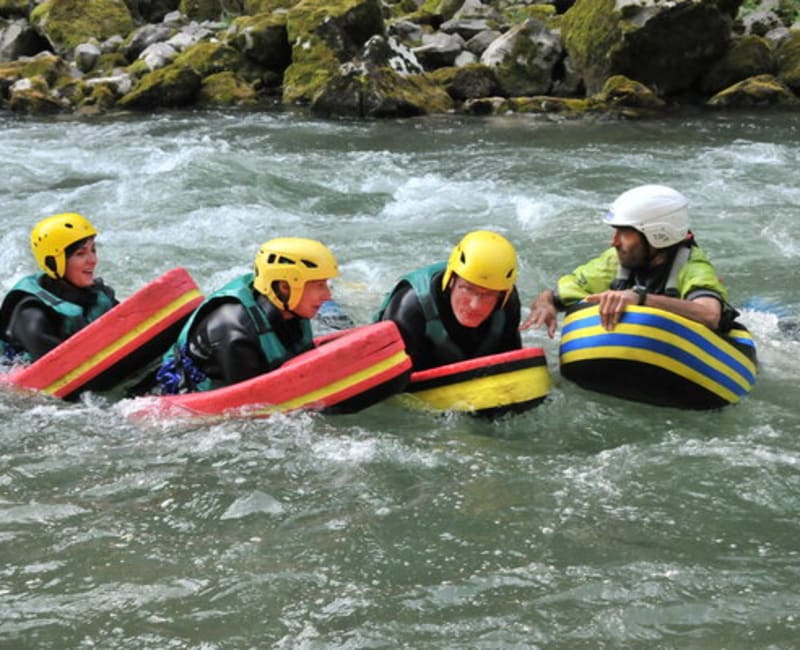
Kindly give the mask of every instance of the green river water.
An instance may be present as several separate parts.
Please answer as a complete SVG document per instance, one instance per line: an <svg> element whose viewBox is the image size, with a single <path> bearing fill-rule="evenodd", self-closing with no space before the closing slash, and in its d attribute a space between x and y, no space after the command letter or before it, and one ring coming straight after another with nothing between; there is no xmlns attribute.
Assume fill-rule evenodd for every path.
<svg viewBox="0 0 800 650"><path fill-rule="evenodd" d="M489 227L505 234L519 249L522 303L607 245L611 234L600 218L616 195L634 185L660 181L690 197L693 230L722 275L757 343L761 370L755 388L739 404L708 413L651 407L585 391L558 376L558 342L537 331L524 333L526 344L545 348L554 384L548 401L533 410L492 423L462 415L431 416L384 403L352 416L302 414L208 424L131 422L126 402L89 394L76 404L0 390L0 648L157 649L309 648L774 649L800 648L800 338L779 328L779 320L800 316L800 113L701 114L647 122L539 121L524 118L434 119L388 122L321 122L297 114L195 113L88 121L39 121L0 116L0 287L4 293L34 267L26 240L33 222L56 211L80 210L99 228L100 273L122 298L171 267L185 266L206 293L249 268L259 243L277 235L318 237L330 245L343 267L333 293L356 321L366 322L400 273L442 259L467 230Z"/></svg>

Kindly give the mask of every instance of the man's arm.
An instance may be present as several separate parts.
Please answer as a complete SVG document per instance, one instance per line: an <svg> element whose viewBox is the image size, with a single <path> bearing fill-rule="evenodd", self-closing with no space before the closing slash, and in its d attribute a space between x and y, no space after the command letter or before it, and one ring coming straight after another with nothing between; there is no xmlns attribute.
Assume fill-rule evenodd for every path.
<svg viewBox="0 0 800 650"><path fill-rule="evenodd" d="M648 293L645 298L643 305L668 311L700 323L712 329L716 329L719 325L722 310L722 306L719 300L708 295L689 300ZM602 326L607 330L611 331L619 321L623 312L628 305L640 305L640 295L630 289L617 291L611 290L587 296L585 301L597 304Z"/></svg>

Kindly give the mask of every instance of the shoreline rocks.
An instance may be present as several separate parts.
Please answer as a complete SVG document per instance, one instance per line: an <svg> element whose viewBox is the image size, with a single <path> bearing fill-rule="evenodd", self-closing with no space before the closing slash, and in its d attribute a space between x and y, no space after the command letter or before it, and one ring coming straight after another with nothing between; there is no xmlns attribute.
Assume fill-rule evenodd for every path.
<svg viewBox="0 0 800 650"><path fill-rule="evenodd" d="M322 117L382 118L444 113L472 114L539 113L570 117L601 113L627 119L661 114L685 106L714 110L773 106L795 111L800 104L800 0L545 0L531 5L527 0L122 0L0 0L0 109L25 114L93 114L119 110L154 110L179 107L303 107Z"/></svg>

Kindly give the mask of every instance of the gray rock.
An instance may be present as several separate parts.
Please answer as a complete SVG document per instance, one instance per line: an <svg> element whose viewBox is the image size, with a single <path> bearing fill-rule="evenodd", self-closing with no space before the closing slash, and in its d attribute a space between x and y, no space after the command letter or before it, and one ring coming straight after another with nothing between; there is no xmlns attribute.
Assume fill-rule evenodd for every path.
<svg viewBox="0 0 800 650"><path fill-rule="evenodd" d="M129 62L136 60L145 49L152 44L165 41L169 38L173 30L165 24L153 25L148 24L134 31L130 36L127 43L123 49L123 53Z"/></svg>
<svg viewBox="0 0 800 650"><path fill-rule="evenodd" d="M480 57L493 41L502 36L501 32L494 30L487 30L477 34L468 40L465 45L465 48L469 51Z"/></svg>
<svg viewBox="0 0 800 650"><path fill-rule="evenodd" d="M392 37L385 38L376 34L365 43L361 58L367 65L380 66L388 66L397 72L403 75L423 73L423 68L412 51Z"/></svg>
<svg viewBox="0 0 800 650"><path fill-rule="evenodd" d="M143 60L150 71L163 67L176 58L178 54L177 50L166 43L161 42L150 45L142 51L138 58Z"/></svg>
<svg viewBox="0 0 800 650"><path fill-rule="evenodd" d="M470 18L458 19L454 18L443 23L440 27L440 31L445 33L452 34L456 33L466 40L468 40L480 33L491 29L489 21L481 18Z"/></svg>
<svg viewBox="0 0 800 650"><path fill-rule="evenodd" d="M411 50L426 69L435 69L441 67L452 66L456 58L464 48L465 42L463 38L457 34L446 34L441 32L437 32L433 34L424 36L422 45Z"/></svg>
<svg viewBox="0 0 800 650"><path fill-rule="evenodd" d="M18 20L8 21L0 20L0 61L11 61L23 56L31 56L52 48L51 44L36 32L26 20Z"/></svg>
<svg viewBox="0 0 800 650"><path fill-rule="evenodd" d="M387 31L388 35L393 36L399 41L405 43L418 44L422 42L423 32L421 26L413 22L405 20L400 20L388 26Z"/></svg>
<svg viewBox="0 0 800 650"><path fill-rule="evenodd" d="M74 50L74 60L79 70L84 73L88 72L93 69L101 55L101 50L98 45L91 43L81 43Z"/></svg>
<svg viewBox="0 0 800 650"><path fill-rule="evenodd" d="M85 80L85 84L91 87L97 85L107 84L113 87L117 95L121 96L127 94L133 88L133 81L131 77L128 73L121 73L110 76L89 78Z"/></svg>

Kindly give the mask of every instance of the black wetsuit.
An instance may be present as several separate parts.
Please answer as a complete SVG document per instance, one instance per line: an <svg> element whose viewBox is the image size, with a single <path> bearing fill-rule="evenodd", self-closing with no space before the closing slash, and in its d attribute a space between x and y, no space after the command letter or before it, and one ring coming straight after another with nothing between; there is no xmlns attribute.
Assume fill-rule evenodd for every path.
<svg viewBox="0 0 800 650"><path fill-rule="evenodd" d="M417 295L408 283L402 283L395 291L382 313L381 320L392 320L396 322L405 342L407 352L411 358L415 370L421 370L481 356L514 350L522 347L519 330L520 318L520 303L516 287L503 308L505 319L503 330L499 335L492 334L491 317L475 328L465 327L458 323L450 305L450 290L441 291L441 272L432 276L430 289L442 324L452 345L442 346L426 336L426 319Z"/></svg>
<svg viewBox="0 0 800 650"><path fill-rule="evenodd" d="M67 317L58 312L58 306L49 305L33 294L22 295L12 290L6 298L0 311L0 337L12 346L14 351L21 354L27 353L32 360L36 360L57 346L108 309L117 304L113 289L97 278L93 286L88 288L79 288L62 279L53 279L42 274L36 281L46 291L64 302L80 306L83 316L68 322ZM103 306L97 307L100 299Z"/></svg>

